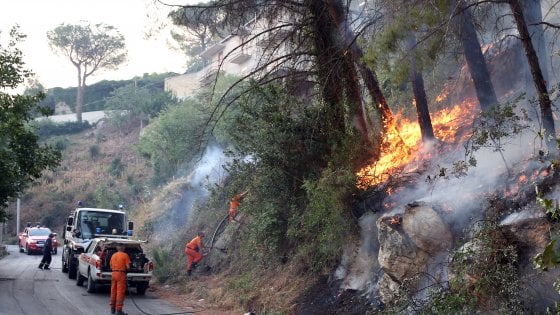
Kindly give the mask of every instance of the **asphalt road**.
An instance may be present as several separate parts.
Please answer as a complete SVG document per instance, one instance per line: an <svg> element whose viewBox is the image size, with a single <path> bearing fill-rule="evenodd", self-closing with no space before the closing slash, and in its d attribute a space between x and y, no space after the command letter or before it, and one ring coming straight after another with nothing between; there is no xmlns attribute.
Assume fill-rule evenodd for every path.
<svg viewBox="0 0 560 315"><path fill-rule="evenodd" d="M23 314L35 315L58 314L90 314L94 315L105 314L110 314L109 301L110 287L102 288L93 294L87 293L85 287L78 287L75 280L69 279L66 273L61 273L61 264L60 247L57 255L53 255L51 270L41 270L37 268L43 255L29 255L19 252L17 245L7 245L9 254L0 260L0 314L16 315ZM182 312L169 302L157 298L149 289L144 296L135 295L135 289L131 289L131 293L126 295L124 311L131 315L164 314L180 313Z"/></svg>

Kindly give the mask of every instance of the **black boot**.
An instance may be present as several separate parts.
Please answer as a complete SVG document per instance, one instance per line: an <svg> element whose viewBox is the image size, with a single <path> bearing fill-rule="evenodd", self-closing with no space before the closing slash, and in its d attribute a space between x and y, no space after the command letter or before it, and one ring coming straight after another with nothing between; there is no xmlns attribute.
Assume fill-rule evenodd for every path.
<svg viewBox="0 0 560 315"><path fill-rule="evenodd" d="M40 263L38 267L39 269L43 269L44 263Z"/></svg>
<svg viewBox="0 0 560 315"><path fill-rule="evenodd" d="M116 311L115 308L111 308L111 314L115 314Z"/></svg>
<svg viewBox="0 0 560 315"><path fill-rule="evenodd" d="M117 310L116 315L128 315L128 313L126 313L121 310L122 311L118 311Z"/></svg>
<svg viewBox="0 0 560 315"><path fill-rule="evenodd" d="M45 270L50 270L49 265L50 264L45 264L43 268Z"/></svg>
<svg viewBox="0 0 560 315"><path fill-rule="evenodd" d="M187 275L190 276L191 276L192 272L190 269L188 270L187 271Z"/></svg>

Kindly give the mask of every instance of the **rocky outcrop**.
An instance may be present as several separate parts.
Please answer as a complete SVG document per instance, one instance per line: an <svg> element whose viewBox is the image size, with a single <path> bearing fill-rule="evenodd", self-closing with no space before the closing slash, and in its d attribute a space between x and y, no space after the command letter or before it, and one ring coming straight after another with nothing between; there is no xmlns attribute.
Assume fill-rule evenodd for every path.
<svg viewBox="0 0 560 315"><path fill-rule="evenodd" d="M536 269L533 262L536 255L543 252L544 249L550 241L550 232L552 228L550 221L543 214L542 210L538 209L533 205L529 205L526 209L518 213L512 215L502 221L501 229L503 232L508 243L514 245L517 250L519 262L519 268L518 272L521 284L520 286L522 291L520 295L524 297L524 304L532 311L538 313L546 313L546 307L560 300L560 296L554 288L554 284L560 277L560 270L554 269L547 272L543 272Z"/></svg>
<svg viewBox="0 0 560 315"><path fill-rule="evenodd" d="M379 241L379 263L384 273L378 284L379 298L383 303L390 304L396 296L401 294L398 287L406 282L410 292L420 292L422 287L428 287L438 283L445 283L447 279L447 272L446 268L447 254L453 243L453 236L447 224L443 221L438 212L428 205L421 203L416 203L405 206L404 211L399 214L381 217L377 222Z"/></svg>
<svg viewBox="0 0 560 315"><path fill-rule="evenodd" d="M391 223L391 220L394 216L388 217L383 217L378 220L379 238L380 247L379 254L379 262L384 272L397 282L402 283L404 279L409 278L418 273L426 270L426 266L428 261L439 253L449 249L452 243L452 234L437 212L429 206L424 204L407 205L402 214L394 215L403 217L401 223Z"/></svg>
<svg viewBox="0 0 560 315"><path fill-rule="evenodd" d="M377 222L379 242L379 263L384 273L379 283L379 296L384 303L390 303L399 285L406 282L410 290L414 292L427 285L426 281L444 283L447 279L446 263L447 253L453 244L453 238L450 229L435 210L427 204L416 203L405 206L403 212L393 215L381 217Z"/></svg>

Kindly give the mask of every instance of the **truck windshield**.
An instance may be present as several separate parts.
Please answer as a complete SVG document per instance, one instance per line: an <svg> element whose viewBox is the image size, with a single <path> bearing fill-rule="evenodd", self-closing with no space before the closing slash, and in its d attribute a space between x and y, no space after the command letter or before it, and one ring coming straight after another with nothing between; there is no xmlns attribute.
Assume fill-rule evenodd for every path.
<svg viewBox="0 0 560 315"><path fill-rule="evenodd" d="M78 218L78 224L83 239L88 239L93 238L95 233L99 235L104 234L106 235L111 234L121 235L125 232L124 225L124 214L120 213L116 213L93 211L80 211Z"/></svg>
<svg viewBox="0 0 560 315"><path fill-rule="evenodd" d="M47 228L37 228L35 229L29 229L28 233L30 237L31 236L48 236L51 232L51 230Z"/></svg>

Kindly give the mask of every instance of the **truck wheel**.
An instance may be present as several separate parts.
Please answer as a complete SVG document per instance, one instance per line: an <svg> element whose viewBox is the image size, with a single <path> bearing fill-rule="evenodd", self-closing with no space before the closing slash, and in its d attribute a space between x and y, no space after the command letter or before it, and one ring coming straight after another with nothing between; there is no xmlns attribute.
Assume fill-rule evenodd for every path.
<svg viewBox="0 0 560 315"><path fill-rule="evenodd" d="M77 262L72 257L72 252L69 252L68 263L68 278L70 279L74 279L76 278L77 270Z"/></svg>
<svg viewBox="0 0 560 315"><path fill-rule="evenodd" d="M76 280L77 278L76 284L77 286L82 287L83 285L83 283L85 279L85 277L80 274L78 270L77 275Z"/></svg>
<svg viewBox="0 0 560 315"><path fill-rule="evenodd" d="M65 257L64 253L67 251L63 250L63 252L61 256L62 264L62 271L63 273L67 273L68 271L68 265L66 259L65 261Z"/></svg>
<svg viewBox="0 0 560 315"><path fill-rule="evenodd" d="M94 281L93 282L91 275L91 273L88 269L87 287L87 292L90 293L95 293L96 289L96 285Z"/></svg>
<svg viewBox="0 0 560 315"><path fill-rule="evenodd" d="M150 285L146 282L147 283L138 283L136 287L137 296L138 295L144 295L149 286Z"/></svg>

